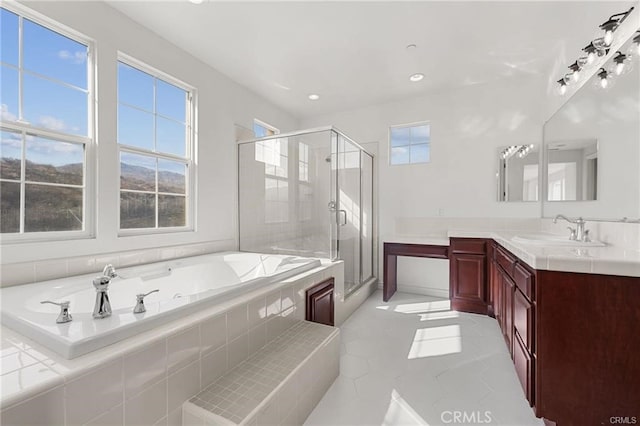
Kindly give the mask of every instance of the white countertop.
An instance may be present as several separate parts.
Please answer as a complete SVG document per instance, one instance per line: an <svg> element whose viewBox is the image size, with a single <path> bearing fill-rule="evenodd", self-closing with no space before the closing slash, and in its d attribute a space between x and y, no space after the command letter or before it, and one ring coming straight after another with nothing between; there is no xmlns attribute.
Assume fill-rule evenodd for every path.
<svg viewBox="0 0 640 426"><path fill-rule="evenodd" d="M441 245L448 245L450 237L465 238L485 238L494 240L527 264L533 269L624 276L640 277L640 250L628 249L610 245L599 247L541 246L513 242L513 236L525 234L531 234L531 231L484 231L450 230L439 234L413 235L390 235L382 238L383 242L394 243Z"/></svg>

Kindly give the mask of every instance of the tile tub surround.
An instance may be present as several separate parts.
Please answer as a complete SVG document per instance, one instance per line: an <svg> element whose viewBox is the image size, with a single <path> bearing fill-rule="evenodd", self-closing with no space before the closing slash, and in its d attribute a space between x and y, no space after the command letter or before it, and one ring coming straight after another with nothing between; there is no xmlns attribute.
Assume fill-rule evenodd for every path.
<svg viewBox="0 0 640 426"><path fill-rule="evenodd" d="M117 268L133 266L156 262L230 250L234 250L235 245L234 241L214 241L212 242L198 243L148 249L143 249L83 256L68 257L31 262L3 263L0 268L0 287L5 287L92 273L98 273L102 271L105 265L110 264Z"/></svg>
<svg viewBox="0 0 640 426"><path fill-rule="evenodd" d="M342 272L342 264L325 262L322 266L279 283L268 286L132 337L102 349L72 360L66 360L9 329L2 327L1 350L1 407L0 420L3 425L22 424L56 424L63 425L112 423L117 424L153 424L159 421L170 422L181 417L181 404L275 338L297 319L304 319L304 291L314 284Z"/></svg>
<svg viewBox="0 0 640 426"><path fill-rule="evenodd" d="M212 384L183 405L184 425L211 425L228 423L237 424L266 424L270 425L287 424L301 424L307 417L339 374L340 342L338 328L303 321L299 321L247 360Z"/></svg>

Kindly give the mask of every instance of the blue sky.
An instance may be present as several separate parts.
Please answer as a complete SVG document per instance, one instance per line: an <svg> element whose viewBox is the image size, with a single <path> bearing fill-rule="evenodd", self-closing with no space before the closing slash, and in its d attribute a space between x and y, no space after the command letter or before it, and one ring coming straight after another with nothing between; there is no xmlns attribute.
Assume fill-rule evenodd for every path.
<svg viewBox="0 0 640 426"><path fill-rule="evenodd" d="M88 99L86 91L88 87L87 47L30 21L23 19L23 119L36 126L67 133L86 136L88 132ZM120 142L135 146L153 150L155 137L155 149L161 152L185 156L185 91L126 65L118 63L118 96L120 103L126 103L139 109L119 104L119 119L118 137ZM18 16L4 9L0 9L1 47L0 53L1 113L3 121L12 121L18 119L18 30ZM58 166L78 161L77 149L67 144L49 142L40 138L29 137L27 141L27 152L29 160ZM21 158L19 135L2 132L2 157ZM154 112L169 118L156 116L154 130Z"/></svg>

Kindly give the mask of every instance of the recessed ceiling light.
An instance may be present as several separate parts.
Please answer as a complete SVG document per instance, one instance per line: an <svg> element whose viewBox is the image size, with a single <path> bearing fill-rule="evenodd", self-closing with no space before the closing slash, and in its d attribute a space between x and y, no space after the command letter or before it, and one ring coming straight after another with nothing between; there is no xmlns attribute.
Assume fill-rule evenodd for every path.
<svg viewBox="0 0 640 426"><path fill-rule="evenodd" d="M417 47L416 44L408 44L406 47L407 50L412 50L416 48Z"/></svg>
<svg viewBox="0 0 640 426"><path fill-rule="evenodd" d="M188 1L194 4L199 4L203 3L203 0L190 0Z"/></svg>
<svg viewBox="0 0 640 426"><path fill-rule="evenodd" d="M424 74L420 73L415 73L409 77L409 80L412 82L418 82L422 80L425 77Z"/></svg>
<svg viewBox="0 0 640 426"><path fill-rule="evenodd" d="M308 99L314 101L319 100L320 96L317 94L309 94L308 97Z"/></svg>

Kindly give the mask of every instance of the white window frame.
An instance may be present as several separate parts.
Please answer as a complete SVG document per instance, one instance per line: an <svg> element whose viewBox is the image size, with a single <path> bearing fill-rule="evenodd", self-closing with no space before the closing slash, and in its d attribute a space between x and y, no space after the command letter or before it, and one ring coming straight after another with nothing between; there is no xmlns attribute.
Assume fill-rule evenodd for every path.
<svg viewBox="0 0 640 426"><path fill-rule="evenodd" d="M0 233L0 243L40 242L95 238L96 232L96 167L97 159L95 142L96 136L97 104L95 94L96 77L95 44L94 40L60 23L15 2L3 2L2 7L7 10L72 40L87 46L87 135L83 136L68 134L34 126L24 121L8 122L2 121L1 128L6 131L21 133L23 138L27 134L84 146L83 187L83 230L72 231L23 232L24 228L25 178L25 171L22 169L20 182L21 188L20 233ZM18 77L19 81L18 100L19 116L22 117L23 66L23 19L19 19L19 40ZM26 71L30 74L61 84L65 83L31 71ZM25 143L23 139L22 152L22 167L24 170L25 154ZM67 185L50 183L54 186L64 187ZM13 65L5 64L3 65L15 69ZM35 182L38 184L49 185L49 183Z"/></svg>
<svg viewBox="0 0 640 426"><path fill-rule="evenodd" d="M273 132L273 135L268 135L267 137L280 134L280 130L278 128L256 118L253 122L253 126L257 125ZM254 128L252 126L252 132L253 132L255 137L256 137Z"/></svg>
<svg viewBox="0 0 640 426"><path fill-rule="evenodd" d="M121 144L116 140L117 152L117 221L118 237L183 232L194 232L196 228L196 162L196 129L197 93L194 87L131 56L119 51L116 64L121 62L127 65L186 91L189 97L189 104L186 112L187 138L185 150L185 157L150 150L133 146ZM158 227L158 211L157 196L161 194L156 185L156 225L152 228L130 228L122 229L120 220L121 166L120 162L122 152L147 156L165 160L181 162L187 165L185 188L185 226L171 227ZM118 98L116 102L119 109L120 102ZM136 191L126 190L126 192L138 192ZM139 191L143 193L151 193L147 191ZM119 127L117 123L116 132Z"/></svg>
<svg viewBox="0 0 640 426"><path fill-rule="evenodd" d="M431 121L420 121L416 122L394 125L389 126L388 131L388 164L391 166L405 166L420 165L429 164L431 161L431 138L430 136L428 144L429 152L429 161L423 162L411 162L411 158L408 163L402 163L396 164L392 163L392 142L391 137L392 129L403 128L409 128L422 126L427 125L431 129Z"/></svg>

